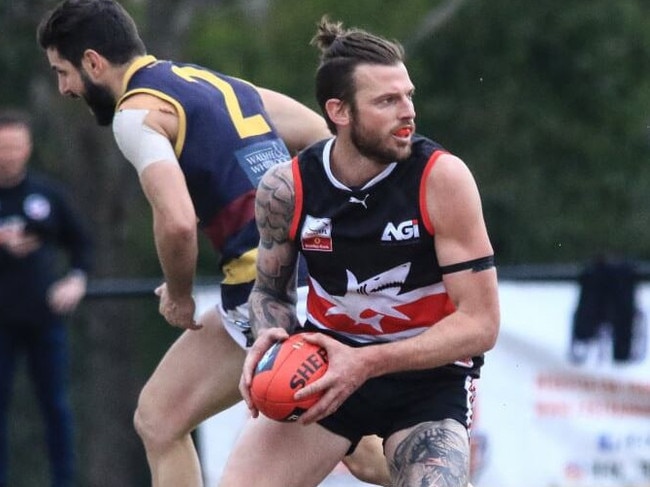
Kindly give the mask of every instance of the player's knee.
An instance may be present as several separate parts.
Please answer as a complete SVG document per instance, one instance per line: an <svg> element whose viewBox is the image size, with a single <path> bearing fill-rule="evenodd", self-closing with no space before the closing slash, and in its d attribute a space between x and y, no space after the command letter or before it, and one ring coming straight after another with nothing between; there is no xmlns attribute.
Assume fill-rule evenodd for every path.
<svg viewBox="0 0 650 487"><path fill-rule="evenodd" d="M343 462L352 475L363 482L369 483L375 485L388 486L390 482L390 474L386 462L383 460L372 459L374 460L369 462L367 457L360 458L357 456L353 455L344 457Z"/></svg>
<svg viewBox="0 0 650 487"><path fill-rule="evenodd" d="M147 450L164 449L166 445L174 441L178 434L172 421L165 420L165 416L158 406L156 407L155 402L149 401L141 394L138 404L133 417L133 423L135 430L143 442Z"/></svg>
<svg viewBox="0 0 650 487"><path fill-rule="evenodd" d="M142 407L139 402L138 405L133 416L133 424L135 430L145 445L150 444L155 434L156 428L151 419Z"/></svg>

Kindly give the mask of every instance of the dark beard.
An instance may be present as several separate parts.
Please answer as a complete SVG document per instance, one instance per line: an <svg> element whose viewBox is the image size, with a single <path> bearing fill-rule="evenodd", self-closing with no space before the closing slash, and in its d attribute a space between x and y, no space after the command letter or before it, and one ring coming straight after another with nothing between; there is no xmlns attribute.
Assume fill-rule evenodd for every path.
<svg viewBox="0 0 650 487"><path fill-rule="evenodd" d="M85 91L84 98L88 106L92 112L97 122L101 126L107 126L112 123L115 113L116 101L109 90L100 85L93 84L86 74L82 70L81 76Z"/></svg>
<svg viewBox="0 0 650 487"><path fill-rule="evenodd" d="M352 110L352 120L350 138L359 153L365 157L383 165L387 165L393 162L400 162L406 160L411 154L411 145L401 151L385 147L382 136L365 130L357 121L359 118L356 113L356 109L353 105Z"/></svg>

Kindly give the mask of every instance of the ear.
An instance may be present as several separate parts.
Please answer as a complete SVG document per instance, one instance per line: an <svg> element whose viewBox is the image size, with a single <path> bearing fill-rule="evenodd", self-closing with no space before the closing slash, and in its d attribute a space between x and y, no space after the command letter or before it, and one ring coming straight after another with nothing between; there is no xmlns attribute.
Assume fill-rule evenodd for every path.
<svg viewBox="0 0 650 487"><path fill-rule="evenodd" d="M340 99L333 98L329 99L325 102L325 109L329 118L335 125L340 126L344 126L350 124L350 112L349 105Z"/></svg>
<svg viewBox="0 0 650 487"><path fill-rule="evenodd" d="M92 49L86 49L83 54L81 62L82 67L94 82L102 75L108 65L108 61L96 51Z"/></svg>

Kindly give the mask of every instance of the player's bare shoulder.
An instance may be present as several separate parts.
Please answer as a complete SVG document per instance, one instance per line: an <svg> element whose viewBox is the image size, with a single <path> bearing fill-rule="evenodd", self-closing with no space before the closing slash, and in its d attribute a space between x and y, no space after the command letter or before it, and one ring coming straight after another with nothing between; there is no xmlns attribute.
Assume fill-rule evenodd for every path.
<svg viewBox="0 0 650 487"><path fill-rule="evenodd" d="M462 159L455 155L448 153L443 153L438 157L430 174L429 183L443 187L455 186L461 184L468 179L474 179L468 166Z"/></svg>
<svg viewBox="0 0 650 487"><path fill-rule="evenodd" d="M467 199L468 198L473 201L476 196L477 191L476 182L470 169L466 163L458 157L449 153L445 153L438 158L428 176L426 183L427 200L433 199L442 204L447 203L454 205Z"/></svg>
<svg viewBox="0 0 650 487"><path fill-rule="evenodd" d="M176 143L179 127L179 119L176 107L169 102L155 95L147 93L137 93L126 97L119 102L119 110L143 110L147 112L145 120L145 124L167 137L173 144Z"/></svg>
<svg viewBox="0 0 650 487"><path fill-rule="evenodd" d="M436 161L426 180L426 201L430 219L438 234L450 225L453 229L463 222L467 221L469 225L473 225L480 218L481 206L479 191L474 177L468 165L460 158L451 154L443 154Z"/></svg>

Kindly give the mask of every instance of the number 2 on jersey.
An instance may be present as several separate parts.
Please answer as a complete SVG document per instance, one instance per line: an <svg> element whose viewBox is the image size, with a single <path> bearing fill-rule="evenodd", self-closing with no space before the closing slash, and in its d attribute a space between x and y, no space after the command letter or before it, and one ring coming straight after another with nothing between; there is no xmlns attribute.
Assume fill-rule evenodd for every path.
<svg viewBox="0 0 650 487"><path fill-rule="evenodd" d="M235 127L240 137L245 138L264 134L270 132L271 128L261 114L245 117L243 115L236 95L232 87L229 83L210 72L192 67L187 66L181 67L175 65L172 69L175 74L190 82L195 82L197 78L209 83L221 92L224 97L226 108Z"/></svg>

